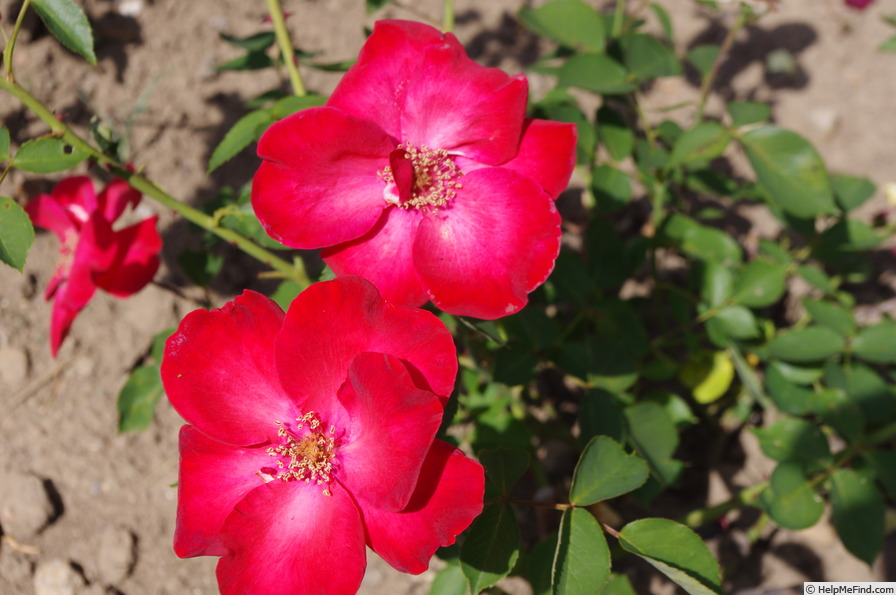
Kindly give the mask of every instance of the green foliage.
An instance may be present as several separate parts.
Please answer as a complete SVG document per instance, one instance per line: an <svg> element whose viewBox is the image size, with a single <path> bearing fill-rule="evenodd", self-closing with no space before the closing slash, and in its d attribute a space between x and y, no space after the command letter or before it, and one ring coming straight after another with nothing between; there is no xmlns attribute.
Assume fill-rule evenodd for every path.
<svg viewBox="0 0 896 595"><path fill-rule="evenodd" d="M68 49L82 56L91 64L96 64L96 58L93 47L94 43L92 31L86 16L81 8L71 0L32 0L31 4L50 32Z"/></svg>
<svg viewBox="0 0 896 595"><path fill-rule="evenodd" d="M13 165L22 170L34 173L44 174L53 173L70 169L76 166L87 158L88 154L78 150L60 139L49 137L45 137L27 141L20 147L13 160Z"/></svg>
<svg viewBox="0 0 896 595"><path fill-rule="evenodd" d="M619 534L619 543L626 550L640 557L662 572L691 595L721 593L721 572L718 564L704 543L693 531L682 525L666 519L648 518L628 523Z"/></svg>
<svg viewBox="0 0 896 595"><path fill-rule="evenodd" d="M522 8L518 15L521 22L534 32L560 45L571 49L592 52L603 52L605 37L602 17L592 8L580 0L556 0L537 8Z"/></svg>
<svg viewBox="0 0 896 595"><path fill-rule="evenodd" d="M643 460L634 455L627 454L617 442L605 436L597 436L586 445L575 471L570 492L570 502L579 506L592 504L627 493L641 486L647 479L649 472L648 467Z"/></svg>
<svg viewBox="0 0 896 595"><path fill-rule="evenodd" d="M165 341L176 330L172 328L161 332L153 338L153 343L148 362L134 369L119 394L117 403L118 415L118 432L138 431L146 429L152 420L157 402L164 392L161 379L160 370Z"/></svg>
<svg viewBox="0 0 896 595"><path fill-rule="evenodd" d="M0 261L22 272L29 251L34 239L34 230L30 219L25 211L12 199L5 197L0 197Z"/></svg>
<svg viewBox="0 0 896 595"><path fill-rule="evenodd" d="M482 513L474 522L461 549L461 567L470 587L471 593L476 593L495 584L499 580L510 573L519 555L519 528L510 504L487 504Z"/></svg>
<svg viewBox="0 0 896 595"><path fill-rule="evenodd" d="M585 595L599 593L610 575L610 553L601 528L593 516L584 509L571 508L563 512L553 568L553 595Z"/></svg>

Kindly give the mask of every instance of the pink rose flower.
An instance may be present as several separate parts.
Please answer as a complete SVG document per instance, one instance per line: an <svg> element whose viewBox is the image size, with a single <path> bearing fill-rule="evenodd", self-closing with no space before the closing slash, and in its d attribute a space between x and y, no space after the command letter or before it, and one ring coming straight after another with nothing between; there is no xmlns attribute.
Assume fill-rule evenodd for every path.
<svg viewBox="0 0 896 595"><path fill-rule="evenodd" d="M428 312L385 303L370 282L351 275L311 286L297 297L286 314L270 299L248 290L221 309L189 313L167 344L161 370L165 391L173 406L190 423L181 429L177 521L173 546L178 556L221 555L217 570L218 584L223 594L355 593L366 567L365 543L399 571L423 573L437 547L451 544L482 510L485 474L480 464L435 437L447 398L453 388L457 365L453 339L440 321Z"/></svg>
<svg viewBox="0 0 896 595"><path fill-rule="evenodd" d="M270 235L288 246L304 249L323 248L322 257L337 275L356 274L373 281L387 301L416 307L430 300L447 313L492 319L516 312L527 303L527 294L544 282L552 270L560 245L560 218L553 201L565 189L575 163L576 130L572 124L525 118L528 91L526 78L475 64L454 36L417 22L378 21L355 64L346 74L324 107L303 110L272 125L259 141L258 153L264 160L254 179L252 195L254 210Z"/></svg>
<svg viewBox="0 0 896 595"><path fill-rule="evenodd" d="M98 288L118 297L127 297L137 292L150 282L158 269L162 241L156 229L157 217L153 216L123 229L115 230L112 226L129 205L135 208L142 196L121 179L112 180L97 196L90 178L81 175L61 180L49 195L43 194L33 199L24 207L34 224L55 233L60 240L60 261L45 291L45 300L53 299L50 340L52 353L55 357L77 314L84 308Z"/></svg>

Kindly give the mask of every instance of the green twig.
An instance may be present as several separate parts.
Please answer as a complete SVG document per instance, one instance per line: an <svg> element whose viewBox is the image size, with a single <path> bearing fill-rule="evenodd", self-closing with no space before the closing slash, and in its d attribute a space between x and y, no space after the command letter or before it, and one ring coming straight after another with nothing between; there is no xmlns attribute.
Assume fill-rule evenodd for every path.
<svg viewBox="0 0 896 595"><path fill-rule="evenodd" d="M454 0L444 0L443 21L442 28L444 32L452 32L454 28L455 17L454 10Z"/></svg>
<svg viewBox="0 0 896 595"><path fill-rule="evenodd" d="M743 506L753 505L755 501L759 496L768 486L769 481L763 481L755 485L743 489L727 501L710 507L695 510L686 515L682 522L688 526L694 528L702 526L723 516L733 509Z"/></svg>
<svg viewBox="0 0 896 595"><path fill-rule="evenodd" d="M268 7L270 14L279 48L285 65L287 69L294 94L298 96L302 96L306 95L306 90L304 86L296 63L295 52L285 24L285 20L278 0L267 0Z"/></svg>
<svg viewBox="0 0 896 595"><path fill-rule="evenodd" d="M305 287L312 284L300 260L290 263L234 231L218 226L214 218L174 198L153 182L142 175L131 171L111 157L102 153L78 135L64 123L58 120L52 112L25 89L8 78L0 77L0 89L7 91L16 98L49 126L53 134L81 152L86 153L99 164L126 181L135 189L148 196L165 207L178 213L187 220L209 231L277 271L287 278L293 279Z"/></svg>
<svg viewBox="0 0 896 595"><path fill-rule="evenodd" d="M11 37L3 52L3 59L5 66L7 80L14 81L13 70L13 53L18 34L22 26L26 12L30 5L31 0L24 0L17 17Z"/></svg>
<svg viewBox="0 0 896 595"><path fill-rule="evenodd" d="M703 113L708 96L719 70L722 62L730 50L736 36L739 32L746 24L748 20L746 12L741 10L738 15L737 20L727 34L714 61L710 71L701 83L700 93L696 111L696 122L701 122L703 118Z"/></svg>
<svg viewBox="0 0 896 595"><path fill-rule="evenodd" d="M623 27L625 16L626 0L617 0L614 13L611 35L614 38L619 37Z"/></svg>

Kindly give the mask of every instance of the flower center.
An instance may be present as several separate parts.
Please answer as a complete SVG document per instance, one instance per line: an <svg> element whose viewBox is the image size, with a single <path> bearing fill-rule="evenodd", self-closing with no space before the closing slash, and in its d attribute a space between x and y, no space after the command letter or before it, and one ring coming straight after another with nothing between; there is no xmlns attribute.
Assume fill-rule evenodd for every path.
<svg viewBox="0 0 896 595"><path fill-rule="evenodd" d="M281 444L267 448L267 453L276 459L276 469L265 468L261 470L262 476L285 481L301 480L307 483L329 484L334 467L334 461L336 450L335 427L331 426L326 432L313 412L309 412L300 418L296 418L295 424L285 424L281 422L275 422L278 427L278 435L282 440ZM323 494L330 496L330 491L325 488Z"/></svg>
<svg viewBox="0 0 896 595"><path fill-rule="evenodd" d="M462 186L459 179L463 174L445 149L431 149L425 145L418 148L408 143L400 144L389 156L390 164L377 174L387 184L383 194L386 201L406 209L415 208L434 212L448 203Z"/></svg>

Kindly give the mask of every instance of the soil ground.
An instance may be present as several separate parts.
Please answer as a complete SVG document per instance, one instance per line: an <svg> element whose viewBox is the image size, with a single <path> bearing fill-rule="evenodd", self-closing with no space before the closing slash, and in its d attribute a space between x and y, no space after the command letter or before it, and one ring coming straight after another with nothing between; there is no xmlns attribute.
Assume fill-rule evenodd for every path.
<svg viewBox="0 0 896 595"><path fill-rule="evenodd" d="M163 400L148 431L121 435L116 433L116 397L129 372L147 354L152 335L173 326L203 298L218 306L246 286L258 287L251 264L215 282L208 296L188 286L174 258L183 246L197 243L185 225L155 205L146 207L162 216L165 261L157 279L163 286L184 288L181 296L154 284L126 302L99 293L79 316L57 359L50 357L48 337L50 305L41 299L58 257L53 234L39 233L23 274L0 265L0 587L1 594L40 593L200 594L216 592L213 559L178 560L171 549L176 497L178 417ZM240 186L250 179L258 162L250 149L208 178L205 174L210 153L232 124L245 112L244 101L284 82L279 73L216 72L214 67L240 53L220 39L221 32L241 37L264 30L265 2L238 0L86 0L81 2L97 28L99 65L91 67L60 48L36 20L27 24L14 56L17 80L83 132L92 112L121 131L133 117L129 140L132 161L172 194L195 205L210 199L222 185ZM894 171L896 55L878 52L875 47L895 32L880 20L882 15L896 13L896 0L879 0L863 13L846 8L841 0L782 0L777 12L739 36L720 74L717 91L723 96L771 101L776 121L803 134L815 144L832 171L870 176L880 190L864 211L868 216L885 207L884 184L896 180ZM800 534L778 531L751 545L735 533L712 541L729 569L730 590L748 593L799 592L803 580L896 580L892 537L885 553L871 569L845 552L827 522ZM354 58L364 39L363 27L382 17L440 20L440 1L408 2L366 16L362 0L284 0L294 40L323 63ZM456 0L457 35L477 61L517 72L537 56L538 42L513 20L519 2ZM679 54L696 44L721 41L729 21L713 18L691 0L663 0L674 20ZM745 486L764 478L771 467L747 436L742 445L745 457L711 479L702 496L710 504L724 500L735 486ZM361 592L370 595L427 592L434 570L417 577L402 576L373 556ZM45 132L44 126L7 96L0 96L0 120L11 130L14 145ZM50 188L53 179L15 172L0 185L0 194L23 199ZM652 106L669 106L696 96L694 84L672 79L658 82L649 94ZM869 317L893 310L887 272L883 273L879 293L865 306ZM338 74L304 69L308 88L327 94L338 82ZM788 74L768 74L766 57L775 49L787 49L795 61ZM628 570L644 590L667 590L645 565ZM4 30L8 33L19 3L3 0L0 5ZM535 97L548 90L549 80L533 77L531 87ZM525 593L525 585L509 582L506 590ZM719 114L722 103L713 100L708 109Z"/></svg>

